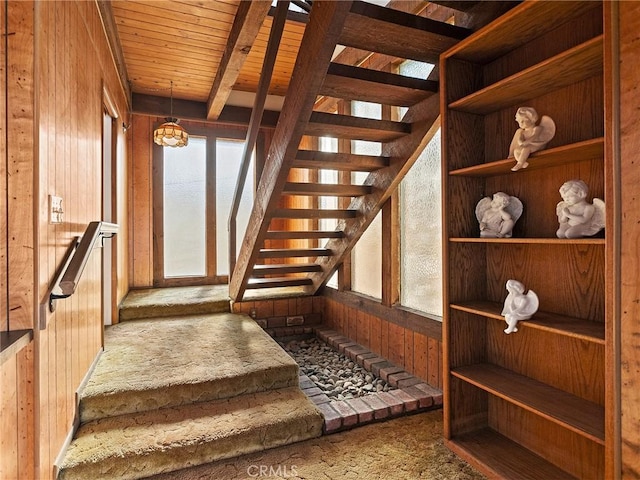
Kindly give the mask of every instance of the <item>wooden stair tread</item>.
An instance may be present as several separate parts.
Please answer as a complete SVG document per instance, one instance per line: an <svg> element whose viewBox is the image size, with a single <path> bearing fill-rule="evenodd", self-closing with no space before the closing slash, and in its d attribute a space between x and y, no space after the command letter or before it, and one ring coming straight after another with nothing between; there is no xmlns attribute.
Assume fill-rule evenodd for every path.
<svg viewBox="0 0 640 480"><path fill-rule="evenodd" d="M309 257L328 256L332 255L332 250L325 248L300 248L298 249L260 249L258 257L261 258L277 258L300 257Z"/></svg>
<svg viewBox="0 0 640 480"><path fill-rule="evenodd" d="M269 239L313 239L336 238L344 238L344 232L339 230L331 231L310 230L306 231L302 230L298 231L278 230L267 231L266 238Z"/></svg>
<svg viewBox="0 0 640 480"><path fill-rule="evenodd" d="M277 264L255 265L253 269L253 276L264 275L282 274L293 273L305 273L322 271L321 265L314 263L298 263L294 264Z"/></svg>
<svg viewBox="0 0 640 480"><path fill-rule="evenodd" d="M490 393L563 426L600 444L604 445L604 407L571 394L541 382L495 365L487 364L478 364L455 368L451 373L456 377L464 380Z"/></svg>
<svg viewBox="0 0 640 480"><path fill-rule="evenodd" d="M305 183L295 182L287 182L283 190L283 195L329 196L355 197L371 193L373 187L366 185L355 185L333 184Z"/></svg>
<svg viewBox="0 0 640 480"><path fill-rule="evenodd" d="M340 219L353 218L357 216L357 210L341 209L293 209L281 208L275 210L273 214L273 218L294 218L298 219L305 218L319 218Z"/></svg>
<svg viewBox="0 0 640 480"><path fill-rule="evenodd" d="M297 168L320 168L347 171L373 171L389 166L389 157L346 153L336 153L311 150L298 150L293 166Z"/></svg>
<svg viewBox="0 0 640 480"><path fill-rule="evenodd" d="M386 72L336 63L332 63L319 93L323 95L350 100L357 100L399 106L410 106L438 91L438 81L424 80Z"/></svg>
<svg viewBox="0 0 640 480"><path fill-rule="evenodd" d="M369 51L436 64L440 54L456 44L460 40L466 38L471 32L467 29L422 17L364 2L357 1L352 3L351 12L347 16L339 42L343 45ZM401 42L397 39L412 39Z"/></svg>
<svg viewBox="0 0 640 480"><path fill-rule="evenodd" d="M411 126L402 122L387 120L382 120L313 111L310 120L305 129L305 134L312 136L326 136L369 141L386 142L402 137L411 133Z"/></svg>
<svg viewBox="0 0 640 480"><path fill-rule="evenodd" d="M314 282L309 278L303 277L282 277L280 278L250 278L247 285L246 289L271 288L293 286L301 286L310 285Z"/></svg>

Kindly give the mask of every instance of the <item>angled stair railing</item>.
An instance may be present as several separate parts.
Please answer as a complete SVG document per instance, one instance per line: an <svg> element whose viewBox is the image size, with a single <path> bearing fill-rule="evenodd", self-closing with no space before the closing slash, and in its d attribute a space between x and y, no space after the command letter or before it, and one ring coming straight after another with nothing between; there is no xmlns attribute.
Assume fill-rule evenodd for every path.
<svg viewBox="0 0 640 480"><path fill-rule="evenodd" d="M239 301L247 289L295 286L310 295L322 287L350 252L439 127L439 102L437 82L331 62L336 45L377 52L403 59L436 62L439 54L470 34L469 30L433 20L362 2L315 0L313 5L278 124L274 132L245 236L229 285L231 298ZM349 100L359 100L409 108L401 121L381 120L314 111L314 105L319 95ZM299 148L304 136L315 137L325 136L353 140L366 140L382 143L382 154L377 156L346 153L331 153ZM288 179L291 168L339 170L349 172L369 172L363 185L304 183ZM350 206L346 209L292 208L287 198L317 198L326 196L352 198ZM334 232L315 228L319 220L329 218L339 222ZM273 242L279 242L294 248L273 248ZM288 223L296 226L290 232L281 226ZM327 242L321 249L314 246L324 238Z"/></svg>
<svg viewBox="0 0 640 480"><path fill-rule="evenodd" d="M229 271L231 277L235 268L237 252L237 217L252 156L258 136L259 129L263 114L269 86L271 80L276 58L287 16L289 1L279 1L275 13L264 58L262 71L247 132L240 169L228 220L229 236Z"/></svg>

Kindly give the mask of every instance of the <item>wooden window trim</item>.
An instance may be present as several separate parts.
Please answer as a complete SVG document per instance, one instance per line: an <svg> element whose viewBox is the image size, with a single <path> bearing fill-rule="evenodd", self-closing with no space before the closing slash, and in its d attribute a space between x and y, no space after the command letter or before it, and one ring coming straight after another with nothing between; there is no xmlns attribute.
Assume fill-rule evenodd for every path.
<svg viewBox="0 0 640 480"><path fill-rule="evenodd" d="M163 148L153 143L153 166L152 171L153 181L153 243L154 253L153 276L153 287L187 286L228 283L228 275L217 275L216 207L216 147L218 139L246 141L246 131L242 129L214 128L197 125L191 125L185 122L184 127L191 136L206 137L207 141L206 217L207 241L206 249L207 257L206 275L197 277L165 278L164 274L163 209L163 189L158 187L162 185L163 177ZM258 136L257 147L264 144L264 139L262 133ZM153 125L153 129L157 128L162 121L158 121ZM264 155L259 155L256 147L256 156L262 159Z"/></svg>

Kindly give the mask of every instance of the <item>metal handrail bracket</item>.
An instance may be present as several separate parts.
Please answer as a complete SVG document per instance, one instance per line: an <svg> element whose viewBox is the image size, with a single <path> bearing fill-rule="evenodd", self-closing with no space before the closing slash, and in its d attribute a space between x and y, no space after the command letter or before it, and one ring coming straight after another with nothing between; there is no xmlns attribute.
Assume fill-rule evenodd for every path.
<svg viewBox="0 0 640 480"><path fill-rule="evenodd" d="M106 222L94 221L89 223L84 233L80 239L77 236L68 252L54 282L49 294L49 309L52 313L55 309L55 300L69 297L75 292L89 257L99 240L106 238L110 238L118 232L119 226L116 224Z"/></svg>

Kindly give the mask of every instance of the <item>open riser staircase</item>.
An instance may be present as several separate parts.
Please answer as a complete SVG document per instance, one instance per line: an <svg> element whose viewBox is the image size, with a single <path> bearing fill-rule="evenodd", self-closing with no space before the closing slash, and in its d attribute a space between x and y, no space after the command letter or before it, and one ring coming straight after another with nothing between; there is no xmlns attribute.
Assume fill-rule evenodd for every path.
<svg viewBox="0 0 640 480"><path fill-rule="evenodd" d="M330 277L347 256L439 127L438 81L412 78L386 72L331 62L337 45L379 53L399 60L408 59L437 64L439 54L470 34L470 30L427 18L362 2L315 0L313 5L278 124L275 129L245 236L230 284L230 295L235 300L241 300L247 289L299 286L308 294L314 294ZM372 119L314 110L318 99L327 97L409 107L401 121ZM345 152L331 153L299 147L309 137L332 137L344 140L363 140L381 143L381 155L364 155ZM345 172L366 172L368 176L362 185L335 184L289 181L291 169L330 169ZM312 208L289 208L291 197L336 197L350 201L348 208L321 209L318 201L305 202ZM321 219L334 219L338 222L336 230L323 231L317 227ZM286 248L271 248L278 242ZM293 229L289 225L303 226Z"/></svg>

